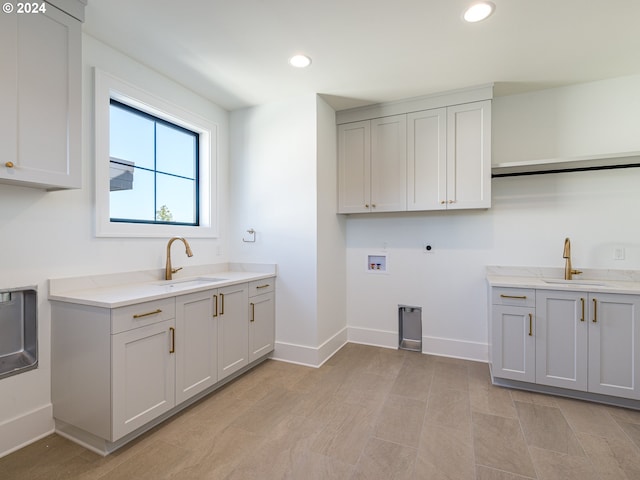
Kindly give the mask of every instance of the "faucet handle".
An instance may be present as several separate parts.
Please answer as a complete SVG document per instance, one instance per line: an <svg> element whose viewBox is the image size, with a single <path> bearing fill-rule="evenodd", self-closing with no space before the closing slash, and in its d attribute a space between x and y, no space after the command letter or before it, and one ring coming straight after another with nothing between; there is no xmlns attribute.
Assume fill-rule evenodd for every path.
<svg viewBox="0 0 640 480"><path fill-rule="evenodd" d="M178 271L183 269L183 267L178 267L180 268L172 268L171 271L173 273L179 272Z"/></svg>
<svg viewBox="0 0 640 480"><path fill-rule="evenodd" d="M571 274L575 275L579 274L581 274L584 272L577 270L571 270Z"/></svg>

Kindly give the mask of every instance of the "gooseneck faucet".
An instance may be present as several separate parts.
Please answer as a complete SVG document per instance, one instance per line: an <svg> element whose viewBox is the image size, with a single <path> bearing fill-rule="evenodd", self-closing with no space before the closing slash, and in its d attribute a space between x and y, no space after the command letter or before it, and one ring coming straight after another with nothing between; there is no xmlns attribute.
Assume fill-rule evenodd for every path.
<svg viewBox="0 0 640 480"><path fill-rule="evenodd" d="M572 280L572 275L577 274L581 274L583 271L574 270L572 269L571 258L571 252L570 239L567 237L565 240L564 245L563 258L567 260L565 260L565 265L564 276L565 280Z"/></svg>
<svg viewBox="0 0 640 480"><path fill-rule="evenodd" d="M172 268L171 259L171 246L174 241L179 240L183 242L185 246L186 250L186 255L191 258L193 255L192 251L188 242L185 238L176 236L169 239L167 246L166 257L165 280L171 280L173 274L182 269L182 267L175 269Z"/></svg>

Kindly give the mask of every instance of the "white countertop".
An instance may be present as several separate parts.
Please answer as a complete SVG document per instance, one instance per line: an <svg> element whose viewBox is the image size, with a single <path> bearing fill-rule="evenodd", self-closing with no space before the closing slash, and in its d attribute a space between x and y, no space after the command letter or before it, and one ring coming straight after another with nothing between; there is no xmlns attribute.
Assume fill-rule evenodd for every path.
<svg viewBox="0 0 640 480"><path fill-rule="evenodd" d="M603 293L640 294L640 271L624 270L584 269L582 274L574 275L572 280L563 280L564 269L560 268L530 267L503 267L489 266L487 270L487 280L490 286L497 287L530 288L552 290L583 291Z"/></svg>
<svg viewBox="0 0 640 480"><path fill-rule="evenodd" d="M172 280L162 280L164 271L125 272L125 273L56 279L49 279L49 300L108 308L114 308L213 289L236 284L276 277L276 266L259 264L225 264L212 266L188 267L174 275Z"/></svg>

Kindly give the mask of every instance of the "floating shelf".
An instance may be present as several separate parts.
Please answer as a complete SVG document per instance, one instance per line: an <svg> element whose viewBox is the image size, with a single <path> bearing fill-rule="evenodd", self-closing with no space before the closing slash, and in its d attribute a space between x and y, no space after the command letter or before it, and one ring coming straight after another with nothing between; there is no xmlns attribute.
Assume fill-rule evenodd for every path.
<svg viewBox="0 0 640 480"><path fill-rule="evenodd" d="M626 152L611 154L536 160L502 163L492 165L492 178L500 177L543 174L578 171L640 167L640 152Z"/></svg>

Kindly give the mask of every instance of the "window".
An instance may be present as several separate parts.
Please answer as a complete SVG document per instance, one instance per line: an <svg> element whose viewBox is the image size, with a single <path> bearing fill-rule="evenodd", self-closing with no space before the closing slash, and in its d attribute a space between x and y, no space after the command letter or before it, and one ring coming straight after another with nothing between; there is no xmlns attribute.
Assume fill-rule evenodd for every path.
<svg viewBox="0 0 640 480"><path fill-rule="evenodd" d="M205 119L96 69L95 73L96 179L96 235L120 237L164 237L178 235L193 237L217 237L217 205L216 182L217 126Z"/></svg>
<svg viewBox="0 0 640 480"><path fill-rule="evenodd" d="M198 133L194 132L111 99L110 106L110 222L160 223L197 226L199 222L198 173Z"/></svg>

